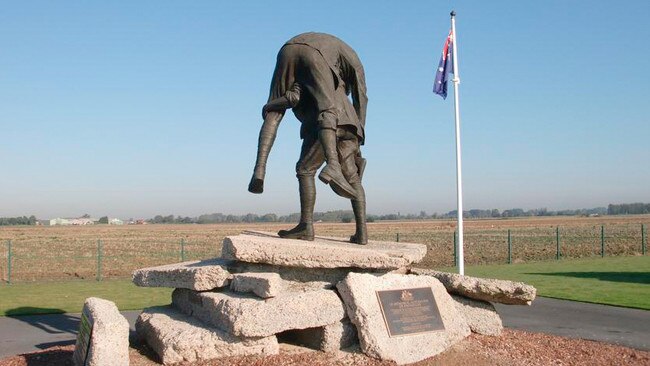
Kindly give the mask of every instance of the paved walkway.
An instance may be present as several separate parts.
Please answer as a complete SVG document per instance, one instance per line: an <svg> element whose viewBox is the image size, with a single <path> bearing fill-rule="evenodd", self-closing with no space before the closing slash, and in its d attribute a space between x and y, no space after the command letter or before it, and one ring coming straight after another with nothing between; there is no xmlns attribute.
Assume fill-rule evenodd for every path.
<svg viewBox="0 0 650 366"><path fill-rule="evenodd" d="M650 351L650 311L554 299L538 297L530 307L495 304L505 326L510 328L528 331L552 334L567 337L601 341L625 346L642 350Z"/></svg>
<svg viewBox="0 0 650 366"><path fill-rule="evenodd" d="M540 332L569 337L602 341L650 351L650 311L639 310L545 298L537 298L531 307L519 306L496 305L506 327L534 332ZM10 317L0 317L0 359L13 355L40 350L57 345L74 344L79 321L79 314L54 314ZM132 330L139 311L127 311L122 314L128 319Z"/></svg>

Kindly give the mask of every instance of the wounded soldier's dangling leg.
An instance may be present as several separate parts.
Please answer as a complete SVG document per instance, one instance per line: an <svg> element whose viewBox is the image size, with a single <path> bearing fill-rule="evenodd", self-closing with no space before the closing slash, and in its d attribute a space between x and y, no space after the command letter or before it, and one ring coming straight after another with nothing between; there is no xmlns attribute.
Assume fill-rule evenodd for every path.
<svg viewBox="0 0 650 366"><path fill-rule="evenodd" d="M355 234L350 237L350 242L358 244L367 244L368 240L366 220L366 207L365 192L361 182L361 177L362 171L365 167L365 160L360 155L358 139L354 133L341 128L337 131L340 132L338 147L339 157L343 174L355 191L355 197L351 199L352 208L355 218L356 227Z"/></svg>
<svg viewBox="0 0 650 366"><path fill-rule="evenodd" d="M335 114L329 111L320 112L318 123L319 127L318 137L323 149L327 165L321 171L318 178L325 183L330 185L335 193L343 197L351 199L355 197L356 193L355 189L349 183L342 173L341 165L339 161L339 155L337 149L337 136L336 132L337 124L337 118Z"/></svg>

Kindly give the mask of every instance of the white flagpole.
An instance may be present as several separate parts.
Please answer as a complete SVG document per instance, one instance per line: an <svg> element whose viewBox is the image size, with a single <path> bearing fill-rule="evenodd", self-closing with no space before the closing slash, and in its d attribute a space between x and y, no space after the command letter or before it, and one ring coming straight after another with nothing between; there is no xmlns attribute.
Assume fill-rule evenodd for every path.
<svg viewBox="0 0 650 366"><path fill-rule="evenodd" d="M463 239L463 214L462 191L461 149L460 130L459 95L459 91L458 86L460 82L458 66L457 47L457 42L455 24L455 11L451 12L452 43L453 47L453 71L454 77L452 80L454 84L455 127L456 143L456 160L457 182L457 220L458 224L457 257L458 274L464 275L464 262Z"/></svg>

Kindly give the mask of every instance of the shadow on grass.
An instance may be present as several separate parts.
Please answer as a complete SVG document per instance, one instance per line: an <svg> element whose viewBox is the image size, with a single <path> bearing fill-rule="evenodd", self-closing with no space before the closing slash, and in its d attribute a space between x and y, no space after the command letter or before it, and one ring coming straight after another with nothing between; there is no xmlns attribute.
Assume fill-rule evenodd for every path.
<svg viewBox="0 0 650 366"><path fill-rule="evenodd" d="M554 276L559 277L570 277L588 279L597 279L602 281L632 283L650 284L650 272L554 272L550 273L524 273L530 275Z"/></svg>
<svg viewBox="0 0 650 366"><path fill-rule="evenodd" d="M28 315L51 314L61 314L66 312L62 309L54 308L47 308L26 306L22 306L5 311L5 316L21 316Z"/></svg>

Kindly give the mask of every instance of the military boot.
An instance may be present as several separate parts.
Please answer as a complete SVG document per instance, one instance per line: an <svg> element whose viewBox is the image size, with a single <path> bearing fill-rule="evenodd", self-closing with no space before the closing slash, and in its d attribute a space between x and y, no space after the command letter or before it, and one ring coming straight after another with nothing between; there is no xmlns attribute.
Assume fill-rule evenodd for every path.
<svg viewBox="0 0 650 366"><path fill-rule="evenodd" d="M335 193L345 198L352 199L356 197L356 192L343 175L338 156L336 131L331 129L321 129L319 132L319 139L324 150L327 164L321 171L319 175L319 179L326 184L330 185Z"/></svg>
<svg viewBox="0 0 650 366"><path fill-rule="evenodd" d="M301 222L295 227L289 230L281 230L277 233L281 238L292 239L297 239L310 241L314 241L314 232L312 223L305 223Z"/></svg>
<svg viewBox="0 0 650 366"><path fill-rule="evenodd" d="M356 183L352 185L357 193L357 199L351 200L353 210L355 218L356 228L355 234L350 237L350 242L364 245L368 243L368 238L366 220L366 210L365 193L361 183Z"/></svg>

